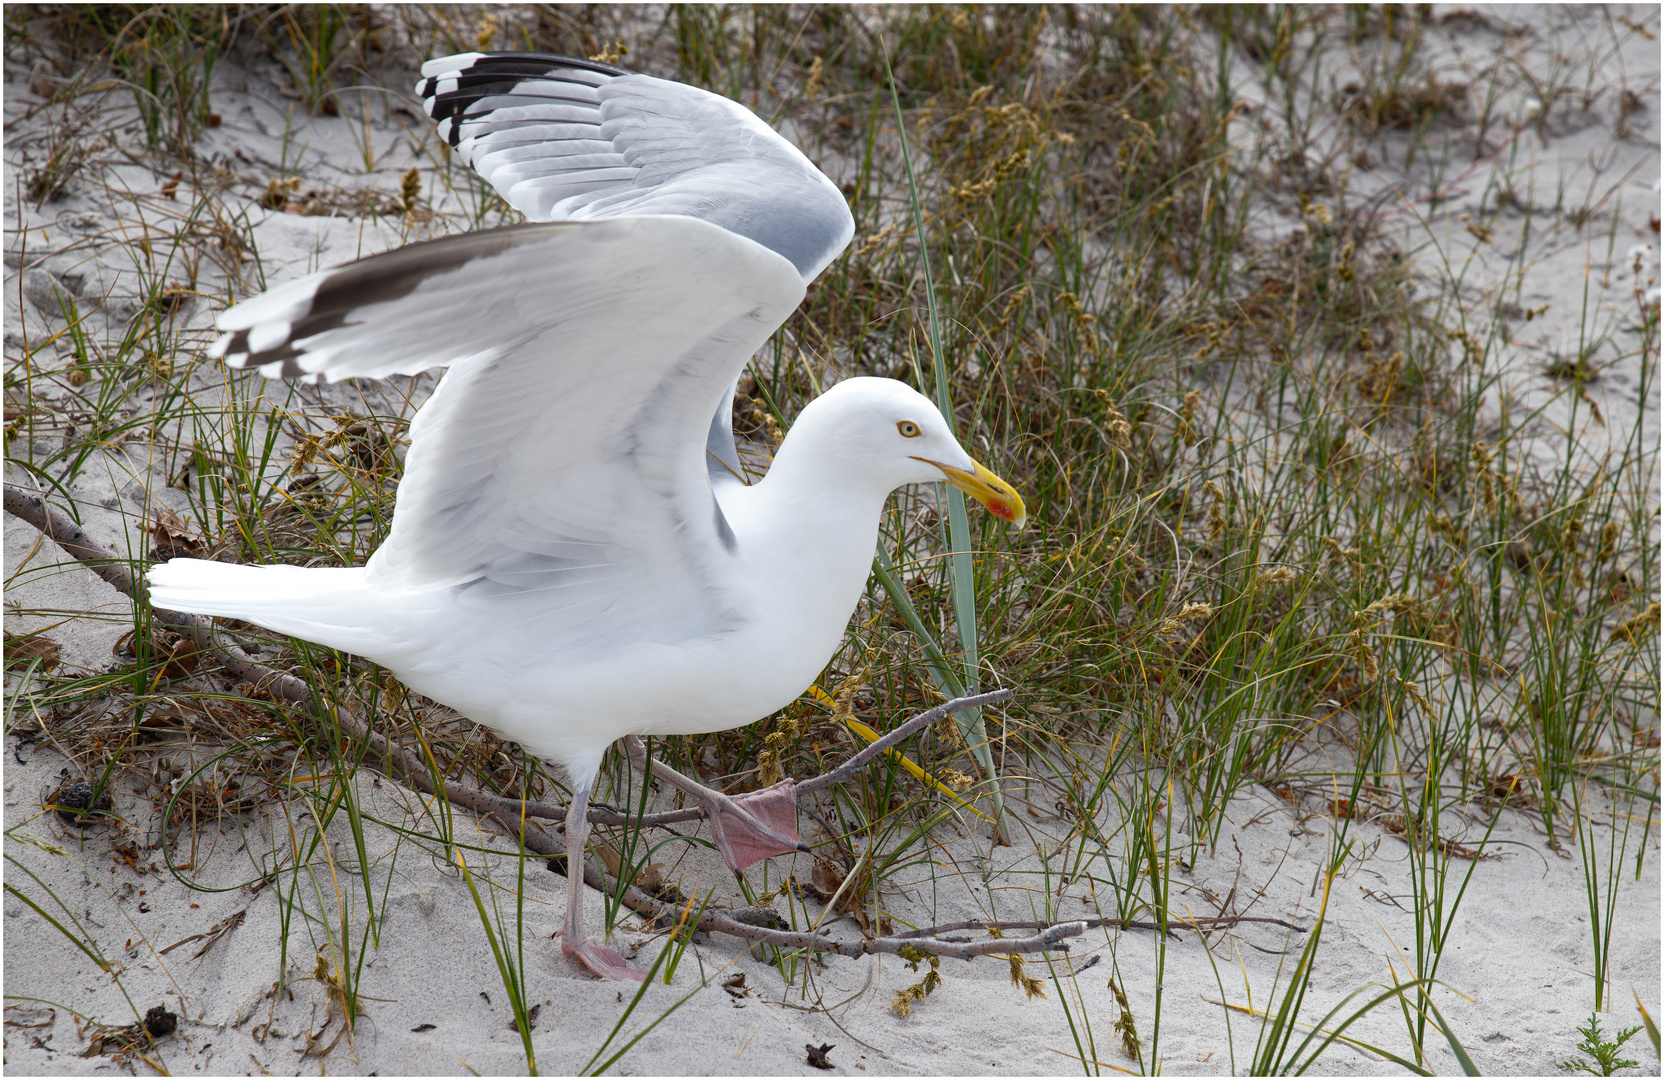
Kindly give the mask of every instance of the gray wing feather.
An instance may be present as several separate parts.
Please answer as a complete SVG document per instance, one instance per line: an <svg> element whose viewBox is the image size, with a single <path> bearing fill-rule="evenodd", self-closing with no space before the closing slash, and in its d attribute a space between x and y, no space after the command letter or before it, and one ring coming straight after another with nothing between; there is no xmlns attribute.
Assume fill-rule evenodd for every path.
<svg viewBox="0 0 1664 1080"><path fill-rule="evenodd" d="M855 224L842 194L803 154L740 104L693 87L572 58L532 53L469 53L428 61L416 90L452 145L503 197L532 220L572 220L647 214L678 214L712 222L786 256L809 282L850 242Z"/></svg>
<svg viewBox="0 0 1664 1080"><path fill-rule="evenodd" d="M738 375L713 416L706 438L707 467L713 483L728 481L745 481L732 428L732 402L738 390Z"/></svg>

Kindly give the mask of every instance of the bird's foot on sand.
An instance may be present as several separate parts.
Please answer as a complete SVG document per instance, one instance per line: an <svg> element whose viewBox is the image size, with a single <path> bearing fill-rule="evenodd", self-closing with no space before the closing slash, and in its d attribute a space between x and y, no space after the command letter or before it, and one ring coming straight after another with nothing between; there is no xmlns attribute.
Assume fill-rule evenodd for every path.
<svg viewBox="0 0 1664 1080"><path fill-rule="evenodd" d="M799 841L796 818L795 784L789 779L767 788L733 798L705 788L708 794L700 798L706 816L712 823L713 840L727 865L737 873L754 863L770 856L808 849Z"/></svg>
<svg viewBox="0 0 1664 1080"><path fill-rule="evenodd" d="M561 949L565 955L579 959L590 972L605 980L643 981L644 974L630 967L618 953L608 948L568 934L562 933Z"/></svg>

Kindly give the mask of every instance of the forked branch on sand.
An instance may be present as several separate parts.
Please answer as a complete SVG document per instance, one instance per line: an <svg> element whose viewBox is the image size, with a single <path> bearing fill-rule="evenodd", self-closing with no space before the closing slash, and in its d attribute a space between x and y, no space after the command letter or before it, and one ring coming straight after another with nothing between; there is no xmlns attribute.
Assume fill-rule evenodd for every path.
<svg viewBox="0 0 1664 1080"><path fill-rule="evenodd" d="M879 953L898 954L903 949L967 960L979 955L1040 952L1060 948L1063 940L1100 927L1152 930L1190 929L1196 931L1226 929L1242 923L1270 923L1303 933L1305 928L1274 918L1235 916L1155 921L1098 919L1054 923L970 921L910 931L894 936L853 940L832 938L820 933L776 930L745 924L721 912L706 910L694 928L772 945L829 952L851 957ZM543 857L565 856L565 846L531 819L565 819L565 807L510 799L450 781L435 789L434 774L416 753L397 747L347 711L330 714L346 734L366 744L404 783L427 794L438 794L524 837L525 849ZM8 483L4 489L4 510L35 527L119 591L141 603L145 602L128 568L131 561L92 540L68 515L50 505L39 495ZM210 617L152 608L156 621L185 633L200 649L213 653L226 671L276 698L310 707L314 698L302 680L259 663L237 645L221 641ZM1012 691L1005 689L945 702L905 722L834 769L796 785L799 794L845 780L881 753L953 712L1007 700ZM636 818L591 805L588 819L595 824L656 826L702 818L702 808L693 807ZM633 910L660 924L675 925L688 913L632 885L625 888L623 902ZM998 931L1035 930L1030 936L993 938L980 942L941 939L938 934L973 930ZM614 887L587 858L583 870L585 883L605 892Z"/></svg>

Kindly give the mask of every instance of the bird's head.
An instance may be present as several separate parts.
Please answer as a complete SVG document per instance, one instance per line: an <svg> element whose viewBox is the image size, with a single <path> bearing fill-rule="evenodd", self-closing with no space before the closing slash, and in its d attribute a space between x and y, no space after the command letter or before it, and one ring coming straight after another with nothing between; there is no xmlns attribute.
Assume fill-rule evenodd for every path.
<svg viewBox="0 0 1664 1080"><path fill-rule="evenodd" d="M1022 497L1010 485L967 454L955 438L937 407L926 397L905 384L892 379L863 377L841 381L804 409L799 425L814 411L816 421L834 426L840 467L860 469L864 475L884 485L887 491L906 484L944 481L969 494L997 516L1021 528L1027 520Z"/></svg>

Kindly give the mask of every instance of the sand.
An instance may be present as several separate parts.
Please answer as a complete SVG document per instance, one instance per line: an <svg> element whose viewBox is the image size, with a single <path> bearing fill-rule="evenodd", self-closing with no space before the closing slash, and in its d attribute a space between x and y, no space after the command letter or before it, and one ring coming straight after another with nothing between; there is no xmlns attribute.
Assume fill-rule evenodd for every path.
<svg viewBox="0 0 1664 1080"><path fill-rule="evenodd" d="M124 826L81 829L39 810L72 765L21 713L9 712L4 764L6 881L62 921L112 964L108 972L8 891L3 926L6 1069L23 1075L146 1071L145 1062L83 1054L93 1030L165 1005L181 1018L157 1063L175 1074L518 1074L527 1066L474 898L433 834L425 799L388 777L363 770L353 782L367 824L361 857L343 819L326 828L328 858L276 885L246 886L269 870L293 823L263 808L199 829L189 857L194 891L166 869L153 793L113 792ZM1118 1012L1109 980L1124 984L1148 1054L1165 1073L1247 1071L1259 1022L1216 1003L1261 1008L1278 995L1303 939L1274 925L1220 934L1091 931L1027 970L1045 980L1042 999L1014 987L1002 958L941 962L942 983L908 1018L896 1016L890 998L922 977L894 957L830 959L790 984L736 941L699 937L670 984L652 984L632 1015L632 1031L683 1001L613 1069L638 1075L812 1073L805 1046L829 1044L832 1070L843 1074L1074 1074L1090 1022L1098 1060L1136 1070L1111 1029ZM1564 99L1496 156L1453 166L1437 208L1413 200L1425 173L1393 166L1393 148L1349 178L1356 196L1413 193L1403 216L1405 250L1431 278L1441 266L1465 264L1462 289L1512 323L1507 369L1515 414L1541 406L1541 453L1570 425L1593 461L1640 420L1645 437L1657 442L1657 395L1641 401L1638 371L1605 369L1588 391L1605 421L1573 413L1544 359L1576 342L1587 282L1598 321L1634 320L1631 245L1657 284L1658 43L1633 34L1622 45L1597 41L1593 9L1490 9L1444 22L1442 71L1483 65L1486 49L1517 48L1525 65L1596 45L1612 52L1592 74L1593 104ZM1471 871L1439 973L1437 1004L1485 1073L1554 1074L1592 1005L1590 914L1581 861L1570 844L1551 845L1530 810L1504 810L1483 859L1453 862L1452 888ZM111 163L102 171L136 200L81 185L42 209L20 196L14 148L34 103L27 73L8 64L5 323L8 359L63 327L49 274L83 298L107 296L112 317L138 292L131 250L124 241L141 218L169 228L188 201L166 200L166 176ZM1011 847L995 846L979 819L941 826L935 865L891 877L880 900L898 923L1100 915L1107 898L1066 877L1074 868L1056 854L1076 824L1058 818L1042 769L1011 756L1005 763L1015 823ZM199 153L216 155L255 185L301 146L306 188L397 189L398 174L418 162L428 169L434 207L455 210L422 150L434 137L406 103L372 130L373 171L367 177L363 145L343 118L310 117L270 90L271 73L228 66L215 74L221 126L205 133ZM1319 791L1293 797L1252 785L1232 802L1219 840L1173 872L1174 910L1273 916L1309 927L1321 903L1335 821ZM1389 819L1359 820L1329 898L1318 967L1301 1015L1314 1020L1366 983L1391 983L1412 966L1408 845ZM523 946L527 1000L540 1006L532 1039L543 1072L583 1068L625 1014L635 987L598 982L558 953L565 880L535 860L526 863ZM102 670L131 622L130 603L29 528L5 520L6 629L51 629L66 670ZM100 543L147 551L145 498L183 512L185 492L167 487L147 442L135 440L100 455L73 487L87 530ZM1610 959L1615 1026L1634 1022L1631 989L1660 1014L1660 881L1655 827L1636 877L1637 829L1620 877ZM265 282L399 244L401 220L305 216L255 208L253 186L233 200L251 208ZM1480 237L1464 227L1502 175L1538 204L1560 199L1617 212L1616 233L1561 224ZM707 851L666 854L671 877L714 893L714 904L743 905ZM349 1036L331 998L344 924L362 1013ZM512 921L514 861L476 854L474 879ZM1348 1033L1401 1054L1409 1052L1395 1008L1368 1016ZM1329 1050L1316 1072L1398 1073L1394 1064L1351 1048ZM663 941L623 917L612 941L645 968ZM756 891L776 889L787 874L810 876L800 855L752 868ZM510 842L456 813L457 838L507 852ZM1639 94L1638 135L1615 138L1620 91ZM1478 806L1451 827L1476 848L1491 819ZM1428 1066L1460 1071L1444 1040L1430 1030ZM1502 257L1529 244L1524 280L1502 280ZM818 903L781 899L801 925L822 916ZM1155 829L1186 834L1184 813L1158 814ZM1655 36L1657 8L1621 9ZM1642 1039L1629 1043L1645 1073L1659 1068ZM1600 842L1610 835L1610 809L1593 800ZM585 915L600 934L604 903L591 893ZM1160 1047L1147 1039L1162 987ZM187 312L205 339L211 305ZM193 383L209 394L218 376L206 364ZM1496 107L1525 116L1530 102L1506 100ZM369 943L367 883L378 919Z"/></svg>

